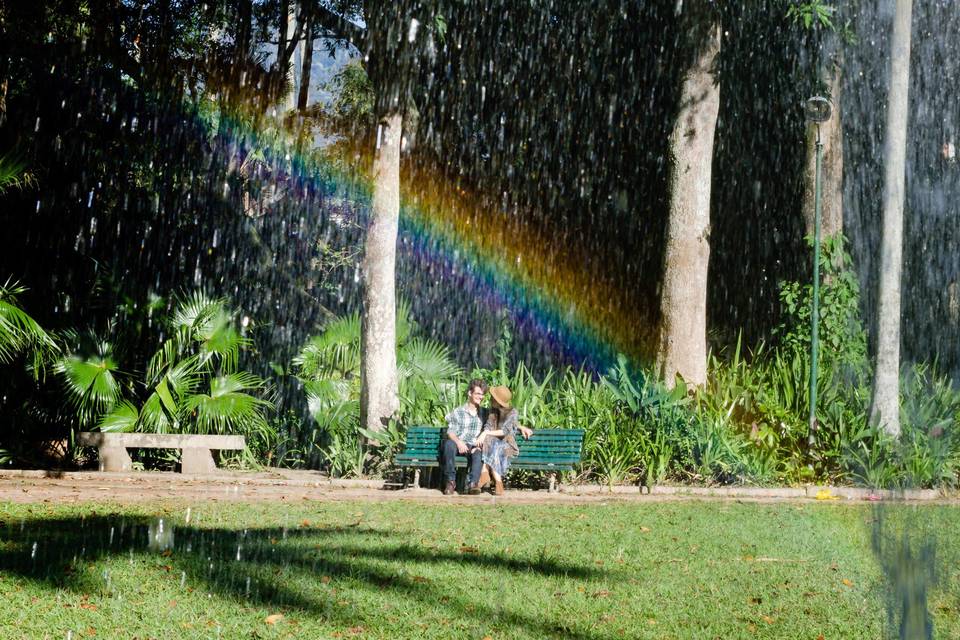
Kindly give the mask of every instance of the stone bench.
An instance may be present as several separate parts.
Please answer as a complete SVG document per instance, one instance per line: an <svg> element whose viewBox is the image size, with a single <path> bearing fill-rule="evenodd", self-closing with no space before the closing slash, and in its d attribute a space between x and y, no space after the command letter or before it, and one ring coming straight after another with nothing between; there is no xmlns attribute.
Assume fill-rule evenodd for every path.
<svg viewBox="0 0 960 640"><path fill-rule="evenodd" d="M81 446L98 447L100 471L131 471L133 462L125 449L137 448L181 449L182 453L181 462L181 472L187 474L200 474L215 473L217 468L210 450L241 450L245 448L245 437L237 435L120 433L80 432L78 442Z"/></svg>

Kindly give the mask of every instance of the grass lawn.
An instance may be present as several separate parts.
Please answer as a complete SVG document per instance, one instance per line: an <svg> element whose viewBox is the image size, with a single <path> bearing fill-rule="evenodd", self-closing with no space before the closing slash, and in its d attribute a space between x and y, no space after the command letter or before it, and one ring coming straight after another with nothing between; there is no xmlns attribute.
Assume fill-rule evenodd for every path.
<svg viewBox="0 0 960 640"><path fill-rule="evenodd" d="M390 501L382 503L241 504L237 503L118 505L0 505L0 589L4 602L0 638L477 638L883 638L886 633L890 584L930 581L927 604L938 638L960 638L959 508L950 506L886 507L799 503L765 504L725 502L618 503L571 506L427 504Z"/></svg>

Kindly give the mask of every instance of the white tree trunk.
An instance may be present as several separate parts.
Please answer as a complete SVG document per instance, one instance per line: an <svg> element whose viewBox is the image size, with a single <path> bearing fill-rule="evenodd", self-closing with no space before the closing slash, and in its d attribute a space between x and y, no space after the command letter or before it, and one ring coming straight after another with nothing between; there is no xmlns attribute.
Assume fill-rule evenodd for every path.
<svg viewBox="0 0 960 640"><path fill-rule="evenodd" d="M843 141L841 111L841 89L842 73L840 64L833 64L829 78L832 108L831 118L826 122L820 124L820 133L823 150L821 173L821 238L831 237L843 232ZM807 150L804 180L803 211L806 235L811 236L814 232L815 209L816 141L817 124L811 122L807 128Z"/></svg>
<svg viewBox="0 0 960 640"><path fill-rule="evenodd" d="M661 321L657 360L658 371L668 386L673 387L677 373L690 385L703 386L706 381L707 346L706 341L706 314L712 162L715 130L719 106L719 85L715 83L711 71L720 50L720 27L716 23L709 30L699 55L684 77L681 92L681 106L669 140L670 168L670 204L660 309Z"/></svg>
<svg viewBox="0 0 960 640"><path fill-rule="evenodd" d="M373 192L370 221L366 237L363 264L363 285L361 401L361 420L364 427L376 431L382 430L386 420L393 416L399 407L397 392L395 267L400 201L399 184L402 117L398 111L394 111L381 118L378 128L377 145L373 167Z"/></svg>
<svg viewBox="0 0 960 640"><path fill-rule="evenodd" d="M906 137L907 132L912 0L897 0L891 44L891 69L884 155L885 171L883 198L881 257L879 277L877 355L870 421L882 426L888 434L898 438L900 432L899 409L899 383L903 207L904 200Z"/></svg>
<svg viewBox="0 0 960 640"><path fill-rule="evenodd" d="M295 87L296 77L294 69L297 57L296 52L285 65L286 90L283 101L283 107L284 111L291 111L296 108L296 94ZM285 36L281 41L289 44L295 36L297 10L298 2L291 0L287 7L287 12L285 22ZM303 44L302 41L298 43L296 51L299 52Z"/></svg>

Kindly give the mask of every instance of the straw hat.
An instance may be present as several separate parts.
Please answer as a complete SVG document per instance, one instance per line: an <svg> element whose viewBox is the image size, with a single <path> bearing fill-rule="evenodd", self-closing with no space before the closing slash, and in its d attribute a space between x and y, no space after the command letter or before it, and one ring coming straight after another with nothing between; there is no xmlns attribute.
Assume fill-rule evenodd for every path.
<svg viewBox="0 0 960 640"><path fill-rule="evenodd" d="M508 387L504 386L494 386L489 389L489 392L492 398L502 407L506 409L511 409L512 394Z"/></svg>

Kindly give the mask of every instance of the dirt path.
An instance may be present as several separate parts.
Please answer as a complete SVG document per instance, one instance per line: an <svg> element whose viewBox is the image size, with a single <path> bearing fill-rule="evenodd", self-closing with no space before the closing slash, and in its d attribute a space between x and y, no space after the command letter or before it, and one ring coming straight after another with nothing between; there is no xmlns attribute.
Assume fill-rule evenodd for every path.
<svg viewBox="0 0 960 640"><path fill-rule="evenodd" d="M505 496L444 496L437 490L413 489L385 486L382 481L352 480L333 480L313 471L272 470L264 472L223 472L215 476L187 476L177 473L147 472L125 473L16 471L0 471L0 501L23 503L50 503L63 504L93 502L137 503L172 500L192 502L201 501L391 501L395 500L435 503L526 504L586 504L616 501L647 502L690 500L726 500L768 502L817 502L816 496L851 504L904 497L849 488L831 488L826 496L823 488L770 488L734 487L724 488L656 487L653 494L641 494L637 487L615 487L612 493L596 486L564 487L561 492L549 493L545 490L509 490ZM960 504L956 495L944 495L930 491L910 493L906 499L927 503Z"/></svg>

